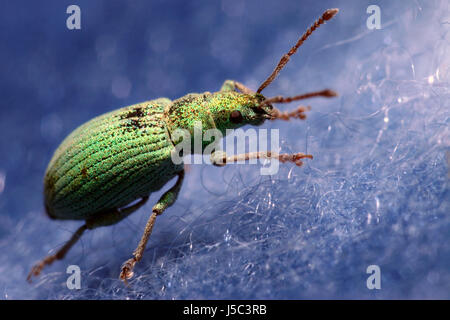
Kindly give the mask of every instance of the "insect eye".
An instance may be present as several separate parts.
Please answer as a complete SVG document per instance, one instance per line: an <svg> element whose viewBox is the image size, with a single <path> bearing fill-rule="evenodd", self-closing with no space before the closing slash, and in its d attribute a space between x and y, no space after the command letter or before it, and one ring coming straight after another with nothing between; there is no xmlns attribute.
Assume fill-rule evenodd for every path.
<svg viewBox="0 0 450 320"><path fill-rule="evenodd" d="M242 122L243 120L243 118L241 112L237 110L235 110L231 113L230 117L230 121L233 123L238 124Z"/></svg>

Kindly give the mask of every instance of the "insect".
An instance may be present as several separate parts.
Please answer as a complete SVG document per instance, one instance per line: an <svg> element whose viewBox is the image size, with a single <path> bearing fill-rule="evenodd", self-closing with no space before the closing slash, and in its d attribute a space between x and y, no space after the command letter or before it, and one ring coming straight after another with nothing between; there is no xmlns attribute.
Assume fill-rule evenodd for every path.
<svg viewBox="0 0 450 320"><path fill-rule="evenodd" d="M56 150L47 168L44 179L44 201L46 212L50 218L65 220L84 220L84 224L75 232L67 243L54 254L48 256L34 266L28 276L28 280L39 275L45 266L63 258L69 250L80 238L85 231L114 224L122 220L144 205L152 192L158 191L170 180L177 176L175 184L165 193L153 207L142 237L131 258L122 265L120 277L125 282L133 276L133 268L142 257L157 217L175 202L181 188L184 176L184 164L175 164L171 158L171 152L176 144L171 135L176 130L181 128L192 132L194 122L201 121L203 130L218 129L225 135L227 129L234 129L248 124L258 126L267 120L299 118L304 119L307 108L300 107L290 112L283 112L274 107L273 103L285 103L315 97L335 97L336 93L328 89L290 97L278 96L266 99L261 93L276 77L288 62L290 58L315 29L338 13L338 9L328 9L307 30L293 47L281 59L271 74L260 86L256 92L236 81L230 80L225 81L220 91L189 94L173 101L166 98L161 98L125 107L97 117L80 126L67 137ZM256 159L260 158L277 159L282 162L292 162L299 166L304 158L313 159L311 155L301 153L291 154L280 154L272 152L259 152L228 156L223 152L212 152L211 163L220 166L243 159Z"/></svg>

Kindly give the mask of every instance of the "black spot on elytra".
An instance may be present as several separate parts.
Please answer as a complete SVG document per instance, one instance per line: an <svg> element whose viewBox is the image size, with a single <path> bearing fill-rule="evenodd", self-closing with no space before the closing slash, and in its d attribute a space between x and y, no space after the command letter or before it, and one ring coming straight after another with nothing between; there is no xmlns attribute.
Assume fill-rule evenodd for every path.
<svg viewBox="0 0 450 320"><path fill-rule="evenodd" d="M121 120L127 120L123 122L123 126L128 133L130 131L144 128L145 126L143 119L145 117L145 113L142 108L143 107L135 107L126 113L122 115L121 116Z"/></svg>
<svg viewBox="0 0 450 320"><path fill-rule="evenodd" d="M138 118L141 118L145 116L145 114L141 107L135 107L126 114L122 116L122 119Z"/></svg>

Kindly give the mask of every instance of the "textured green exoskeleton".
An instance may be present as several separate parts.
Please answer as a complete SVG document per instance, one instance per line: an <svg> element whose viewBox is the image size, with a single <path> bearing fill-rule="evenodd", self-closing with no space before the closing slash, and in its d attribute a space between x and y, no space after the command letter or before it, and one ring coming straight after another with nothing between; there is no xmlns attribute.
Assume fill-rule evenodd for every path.
<svg viewBox="0 0 450 320"><path fill-rule="evenodd" d="M76 243L85 230L114 224L125 218L144 204L152 192L159 191L171 178L178 177L175 185L164 194L155 205L145 228L144 234L132 258L124 263L120 276L125 281L133 275L133 267L141 258L157 216L174 203L180 190L184 175L184 164L175 164L171 157L171 153L177 142L172 139L175 130L182 129L193 132L195 123L201 121L202 130L219 129L224 136L227 129L234 129L248 124L258 126L266 120L298 118L304 119L307 108L301 107L291 112L282 112L273 107L272 103L284 103L318 96L331 97L336 95L332 90L326 90L290 97L265 98L260 92L272 82L298 48L317 27L333 17L339 10L329 8L305 33L288 53L284 55L273 72L256 92L235 81L226 80L219 92L211 93L189 94L174 101L164 98L148 101L119 109L97 117L82 125L70 134L56 150L48 166L44 180L44 201L47 214L54 219L84 220L85 224L78 229L67 243L55 254L49 256L33 267L28 278L38 275L45 266L58 259L62 259L70 248ZM301 159L313 157L300 153L291 155L268 152L261 152L232 156L228 156L222 152L216 152L211 155L212 164L220 165L244 159L265 157L302 164Z"/></svg>

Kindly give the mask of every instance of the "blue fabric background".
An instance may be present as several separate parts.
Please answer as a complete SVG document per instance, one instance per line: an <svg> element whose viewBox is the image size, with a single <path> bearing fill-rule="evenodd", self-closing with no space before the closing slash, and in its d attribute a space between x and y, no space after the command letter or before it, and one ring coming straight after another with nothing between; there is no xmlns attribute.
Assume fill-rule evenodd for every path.
<svg viewBox="0 0 450 320"><path fill-rule="evenodd" d="M189 299L422 298L450 298L450 218L449 213L450 17L448 1L331 1L257 0L127 1L3 1L0 16L0 93L0 299ZM192 164L177 203L159 217L145 254L128 289L118 279L121 263L130 257L140 238L152 206L162 192L154 193L146 206L118 225L88 232L63 261L55 263L30 285L24 279L33 264L64 243L81 223L52 221L45 216L42 203L42 176L54 150L67 134L92 117L119 107L163 96L174 99L190 92L217 91L225 79L236 79L255 89L264 80L281 57L325 8L340 7L339 15L312 35L271 86L264 91L267 96L296 94L328 87L340 92L339 98L306 101L313 107L306 121L270 122L262 128L279 128L283 152L309 152L315 156L301 168L283 164L277 176L259 176L259 165L234 165L223 168ZM71 4L80 5L82 30L73 31L66 29L66 7ZM68 290L66 268L73 263L82 268L81 290ZM371 4L380 5L382 30L368 30L366 8ZM375 264L381 267L381 290L366 289L367 267ZM279 106L284 110L295 108L295 104Z"/></svg>

